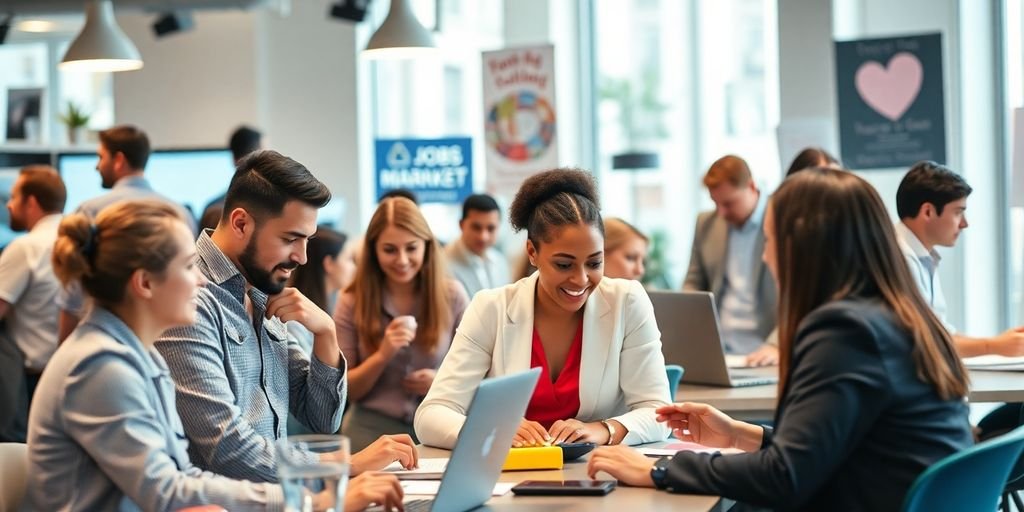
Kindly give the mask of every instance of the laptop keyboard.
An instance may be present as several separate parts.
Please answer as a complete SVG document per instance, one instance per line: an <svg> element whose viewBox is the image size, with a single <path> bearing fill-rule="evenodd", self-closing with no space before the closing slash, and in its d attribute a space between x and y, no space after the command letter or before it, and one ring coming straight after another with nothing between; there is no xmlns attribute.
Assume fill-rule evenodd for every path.
<svg viewBox="0 0 1024 512"><path fill-rule="evenodd" d="M403 507L406 512L429 512L434 502L432 499L417 499L402 503Z"/></svg>

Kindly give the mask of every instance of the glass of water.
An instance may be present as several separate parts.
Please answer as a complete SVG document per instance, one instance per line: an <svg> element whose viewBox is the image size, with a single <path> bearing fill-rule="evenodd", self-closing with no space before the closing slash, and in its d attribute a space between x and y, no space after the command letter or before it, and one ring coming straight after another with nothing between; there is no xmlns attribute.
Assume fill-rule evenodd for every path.
<svg viewBox="0 0 1024 512"><path fill-rule="evenodd" d="M277 456L277 471L283 489L286 512L343 512L344 499L350 468L350 447L348 438L340 435L313 434L293 436L278 440L276 444Z"/></svg>

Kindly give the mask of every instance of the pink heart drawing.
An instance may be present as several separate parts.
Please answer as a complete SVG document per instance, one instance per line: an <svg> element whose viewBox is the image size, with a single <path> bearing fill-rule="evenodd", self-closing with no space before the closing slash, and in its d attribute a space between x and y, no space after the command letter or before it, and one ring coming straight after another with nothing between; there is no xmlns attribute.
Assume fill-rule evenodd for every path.
<svg viewBox="0 0 1024 512"><path fill-rule="evenodd" d="M859 95L872 109L892 121L898 121L916 99L920 91L923 78L923 68L917 57L907 52L901 52L894 55L889 61L887 69L875 61L869 61L862 64L855 74L855 85Z"/></svg>

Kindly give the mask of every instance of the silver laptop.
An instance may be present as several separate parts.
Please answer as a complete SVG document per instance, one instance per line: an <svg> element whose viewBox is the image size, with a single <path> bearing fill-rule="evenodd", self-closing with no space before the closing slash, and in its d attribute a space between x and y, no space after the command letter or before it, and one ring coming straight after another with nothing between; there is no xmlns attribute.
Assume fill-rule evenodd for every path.
<svg viewBox="0 0 1024 512"><path fill-rule="evenodd" d="M658 326L662 335L662 348L666 364L678 364L685 369L682 379L683 383L706 384L729 387L753 386L777 383L777 367L753 369L743 371L731 370L726 362L717 312L713 294L708 292L677 292L653 291L649 292Z"/></svg>
<svg viewBox="0 0 1024 512"><path fill-rule="evenodd" d="M490 499L510 449L513 438L524 416L540 374L539 366L524 372L483 380L476 391L468 409L466 419L442 476L438 492L433 500L412 500L403 504L406 511L462 512L480 506Z"/></svg>

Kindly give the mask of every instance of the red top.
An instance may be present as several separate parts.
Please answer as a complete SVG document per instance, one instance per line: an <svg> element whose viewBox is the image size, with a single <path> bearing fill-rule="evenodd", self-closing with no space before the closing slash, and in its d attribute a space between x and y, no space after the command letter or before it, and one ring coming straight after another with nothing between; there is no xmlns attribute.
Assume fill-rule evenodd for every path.
<svg viewBox="0 0 1024 512"><path fill-rule="evenodd" d="M538 331L534 328L532 343L531 368L537 367L541 368L541 374L525 414L526 419L538 422L548 429L555 421L575 418L580 408L579 387L580 366L582 347L582 321L580 323L563 367L556 380L552 383L547 358Z"/></svg>

